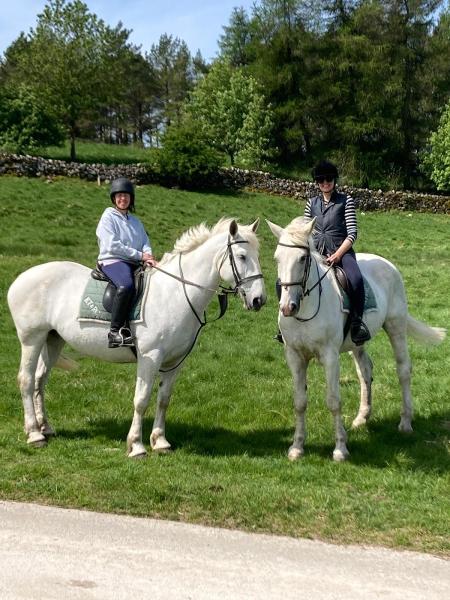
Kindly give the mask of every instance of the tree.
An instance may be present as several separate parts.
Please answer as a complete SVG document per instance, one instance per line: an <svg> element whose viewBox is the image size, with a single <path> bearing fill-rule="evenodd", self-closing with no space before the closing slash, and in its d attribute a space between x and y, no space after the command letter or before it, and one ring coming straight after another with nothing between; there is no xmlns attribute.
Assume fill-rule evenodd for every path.
<svg viewBox="0 0 450 600"><path fill-rule="evenodd" d="M450 190L450 101L444 109L437 130L431 134L429 141L429 149L424 153L422 161L423 167L439 190Z"/></svg>
<svg viewBox="0 0 450 600"><path fill-rule="evenodd" d="M249 50L252 37L251 30L252 28L251 23L244 8L239 8L235 7L230 18L229 25L223 27L224 31L219 40L219 45L221 57L235 67L240 67L249 63Z"/></svg>
<svg viewBox="0 0 450 600"><path fill-rule="evenodd" d="M64 140L64 134L55 117L34 93L24 86L14 90L4 90L0 95L0 145L15 152L20 153L51 144L58 145Z"/></svg>
<svg viewBox="0 0 450 600"><path fill-rule="evenodd" d="M106 86L109 82L100 76L105 72L104 66L108 48L104 43L108 29L102 21L88 11L88 7L82 1L50 0L38 18L36 28L31 30L26 41L14 56L16 63L9 76L10 83L24 83L52 109L66 129L71 145L71 159L76 159L75 138L84 120L90 120L94 118L107 95Z"/></svg>
<svg viewBox="0 0 450 600"><path fill-rule="evenodd" d="M227 62L219 61L211 69L209 73L197 86L191 95L191 99L187 107L187 111L203 133L205 137L214 148L227 154L233 166L237 158L246 163L258 166L263 164L265 159L269 158L272 152L271 145L272 115L256 80L239 69L233 69Z"/></svg>
<svg viewBox="0 0 450 600"><path fill-rule="evenodd" d="M201 54L197 53L194 63L186 43L178 38L163 34L157 45L152 45L150 52L145 56L155 76L156 83L154 111L154 116L158 129L162 131L173 123L180 124L182 106L188 95L189 91L193 89L196 75L195 66L201 69L204 65L201 58Z"/></svg>

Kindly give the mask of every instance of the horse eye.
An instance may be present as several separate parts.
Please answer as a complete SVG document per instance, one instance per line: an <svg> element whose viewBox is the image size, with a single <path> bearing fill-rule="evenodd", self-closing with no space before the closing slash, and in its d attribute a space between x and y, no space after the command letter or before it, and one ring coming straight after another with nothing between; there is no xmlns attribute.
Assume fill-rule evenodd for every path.
<svg viewBox="0 0 450 600"><path fill-rule="evenodd" d="M247 260L246 259L246 256L244 255L239 255L238 258L243 261Z"/></svg>
<svg viewBox="0 0 450 600"><path fill-rule="evenodd" d="M305 256L301 256L300 260L299 258L300 262L304 262L306 257Z"/></svg>

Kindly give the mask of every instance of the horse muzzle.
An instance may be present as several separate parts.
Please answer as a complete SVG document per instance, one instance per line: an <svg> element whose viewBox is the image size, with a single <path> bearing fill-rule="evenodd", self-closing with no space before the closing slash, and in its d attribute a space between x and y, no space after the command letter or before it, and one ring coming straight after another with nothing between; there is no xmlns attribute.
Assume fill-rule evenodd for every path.
<svg viewBox="0 0 450 600"><path fill-rule="evenodd" d="M291 317L295 315L298 311L299 310L299 306L294 302L291 301L286 304L281 305L283 304L280 303L280 310L284 317Z"/></svg>

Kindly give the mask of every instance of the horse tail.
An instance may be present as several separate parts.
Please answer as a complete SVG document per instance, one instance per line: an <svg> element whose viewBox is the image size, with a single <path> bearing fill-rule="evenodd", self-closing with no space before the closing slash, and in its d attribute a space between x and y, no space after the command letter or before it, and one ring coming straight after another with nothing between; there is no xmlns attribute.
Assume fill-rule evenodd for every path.
<svg viewBox="0 0 450 600"><path fill-rule="evenodd" d="M78 369L80 365L74 360L68 357L63 354L61 354L58 358L56 364L55 362L55 367L64 370L68 371L72 371Z"/></svg>
<svg viewBox="0 0 450 600"><path fill-rule="evenodd" d="M419 321L408 315L407 326L407 333L414 339L422 344L437 345L441 343L446 338L446 328L432 327L420 321Z"/></svg>

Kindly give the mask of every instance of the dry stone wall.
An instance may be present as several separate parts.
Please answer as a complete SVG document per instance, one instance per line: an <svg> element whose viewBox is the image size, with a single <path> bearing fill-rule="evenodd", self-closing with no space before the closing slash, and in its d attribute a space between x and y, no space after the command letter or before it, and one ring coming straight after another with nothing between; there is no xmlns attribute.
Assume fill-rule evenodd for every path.
<svg viewBox="0 0 450 600"><path fill-rule="evenodd" d="M154 171L145 163L112 165L76 163L25 155L0 154L0 174L12 174L19 176L51 178L57 176L77 177L91 181L109 181L123 175L138 184L164 183L164 177ZM426 194L411 192L372 190L341 186L340 190L353 196L360 210L371 211L379 210L383 211L392 210L415 211L450 214L450 196ZM219 171L213 180L203 183L210 185L235 189L246 189L304 200L318 192L315 183L273 177L270 173L234 168L227 168Z"/></svg>

